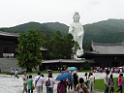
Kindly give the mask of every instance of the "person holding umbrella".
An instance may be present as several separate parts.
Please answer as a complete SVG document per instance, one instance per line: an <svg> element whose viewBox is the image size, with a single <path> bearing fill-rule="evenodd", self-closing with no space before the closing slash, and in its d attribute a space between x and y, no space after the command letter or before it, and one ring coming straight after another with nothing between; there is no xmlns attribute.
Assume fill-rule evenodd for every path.
<svg viewBox="0 0 124 93"><path fill-rule="evenodd" d="M67 89L67 84L66 80L62 80L58 83L57 88L57 93L67 93L66 87Z"/></svg>
<svg viewBox="0 0 124 93"><path fill-rule="evenodd" d="M67 81L65 80L68 80L71 76L71 74L69 72L65 71L61 72L56 78L56 80L60 81L57 86L57 93L66 93L67 91Z"/></svg>
<svg viewBox="0 0 124 93"><path fill-rule="evenodd" d="M74 73L73 76L74 88L75 92L76 91L76 87L78 83L78 77L77 73Z"/></svg>
<svg viewBox="0 0 124 93"><path fill-rule="evenodd" d="M65 71L61 72L56 78L56 80L61 81L62 80L66 80L70 78L71 76L71 74L69 72Z"/></svg>
<svg viewBox="0 0 124 93"><path fill-rule="evenodd" d="M72 90L73 86L73 79L72 72L68 72L71 74L69 78L68 79L67 85L68 87L68 91Z"/></svg>

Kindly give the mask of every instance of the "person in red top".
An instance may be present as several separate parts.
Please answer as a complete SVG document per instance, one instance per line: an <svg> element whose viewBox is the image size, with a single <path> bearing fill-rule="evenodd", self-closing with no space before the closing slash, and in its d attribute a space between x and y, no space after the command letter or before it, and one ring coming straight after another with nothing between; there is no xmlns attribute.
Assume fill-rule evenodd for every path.
<svg viewBox="0 0 124 93"><path fill-rule="evenodd" d="M65 80L62 80L58 83L57 88L57 93L66 93L67 83Z"/></svg>
<svg viewBox="0 0 124 93"><path fill-rule="evenodd" d="M115 92L119 92L120 90L120 93L122 93L123 89L123 74L119 74L118 81L118 87L119 87L117 91Z"/></svg>

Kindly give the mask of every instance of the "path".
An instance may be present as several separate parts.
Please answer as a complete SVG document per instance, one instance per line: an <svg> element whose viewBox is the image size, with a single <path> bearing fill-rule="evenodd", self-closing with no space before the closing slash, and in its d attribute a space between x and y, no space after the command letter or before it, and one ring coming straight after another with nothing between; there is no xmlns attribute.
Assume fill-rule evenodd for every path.
<svg viewBox="0 0 124 93"><path fill-rule="evenodd" d="M0 93L22 93L22 78L21 77L18 79L14 77L12 77L8 75L1 75L0 73ZM97 79L103 78L105 74L98 73L94 75L96 76L96 80ZM84 76L84 73L79 73L80 78L81 77ZM56 88L57 84L56 84L54 89L54 93L56 93ZM46 90L44 85L44 87L44 93L47 93L45 92ZM54 74L54 77L58 76L56 75L58 74ZM95 92L98 93L103 93L101 92ZM113 76L118 76L116 74ZM47 76L47 74L44 75ZM33 92L36 93L36 91ZM73 91L72 93L74 93Z"/></svg>

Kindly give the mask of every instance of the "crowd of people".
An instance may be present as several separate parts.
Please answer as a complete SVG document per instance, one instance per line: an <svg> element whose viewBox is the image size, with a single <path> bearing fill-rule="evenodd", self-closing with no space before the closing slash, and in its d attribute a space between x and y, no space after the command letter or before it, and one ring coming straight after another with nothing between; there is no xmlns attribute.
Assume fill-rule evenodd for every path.
<svg viewBox="0 0 124 93"><path fill-rule="evenodd" d="M78 77L77 72L68 72L71 73L71 78L70 78L63 80L59 80L59 81L55 79L52 75L52 72L48 72L48 77L44 77L44 75L39 72L36 74L38 75L33 78L32 79L32 75L28 75L27 76L26 71L23 76L23 93L33 93L34 88L36 91L36 93L45 93L44 90L43 86L47 87L46 88L46 93L54 93L53 88L54 90L54 85L57 84L57 93L72 93L72 91L74 91L73 93L95 93L94 90L95 76L94 78L93 73L89 72L91 73L87 74L89 73L85 73L85 78L81 78L83 77L79 78L79 75Z"/></svg>
<svg viewBox="0 0 124 93"><path fill-rule="evenodd" d="M69 71L67 72L71 74L71 77L63 80L59 80L55 79L57 77L53 77L52 72L53 71L48 72L48 77L44 77L44 75L39 72L37 74L35 77L32 77L32 75L27 75L26 72L24 73L23 78L23 93L33 93L34 88L36 91L36 93L45 93L45 91L43 87L44 85L46 88L46 93L54 93L55 90L54 89L55 85L54 87L55 83L57 86L56 92L59 93L95 93L94 87L95 83L95 74L92 72L87 73L87 72L83 75L85 76L80 77L78 76L77 71L71 72L73 71ZM110 70L106 70L106 74L104 78L104 84L105 86L104 91L105 89L104 93L115 93L115 90L118 93L123 93L123 82L124 84L123 77L123 73L120 72L118 77L117 79L117 83L118 89L115 88L116 82L114 81L113 74Z"/></svg>
<svg viewBox="0 0 124 93"><path fill-rule="evenodd" d="M124 84L123 77L123 73L120 72L118 77L117 80L117 84L118 88L119 89L115 90L115 82L113 76L113 74L108 70L106 70L106 75L104 79L105 89L105 93L115 93L114 91L118 92L117 93L120 92L118 93L123 93L123 82Z"/></svg>
<svg viewBox="0 0 124 93"><path fill-rule="evenodd" d="M105 72L107 70L112 71L110 72L117 73L124 72L124 67L110 67L112 68L108 67L106 68L100 67L96 67L94 68L93 68L95 72Z"/></svg>

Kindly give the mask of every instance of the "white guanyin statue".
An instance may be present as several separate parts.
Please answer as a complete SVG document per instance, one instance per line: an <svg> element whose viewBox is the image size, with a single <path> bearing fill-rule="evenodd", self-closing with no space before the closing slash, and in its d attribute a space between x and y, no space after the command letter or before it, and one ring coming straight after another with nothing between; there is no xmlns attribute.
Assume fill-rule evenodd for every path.
<svg viewBox="0 0 124 93"><path fill-rule="evenodd" d="M72 34L74 41L76 41L77 42L79 47L76 51L76 55L75 53L74 58L78 58L78 56L80 56L84 54L83 47L82 48L83 44L84 31L83 27L79 21L80 20L80 16L78 12L75 12L74 16L73 17L73 22L70 26L69 29L69 33Z"/></svg>

